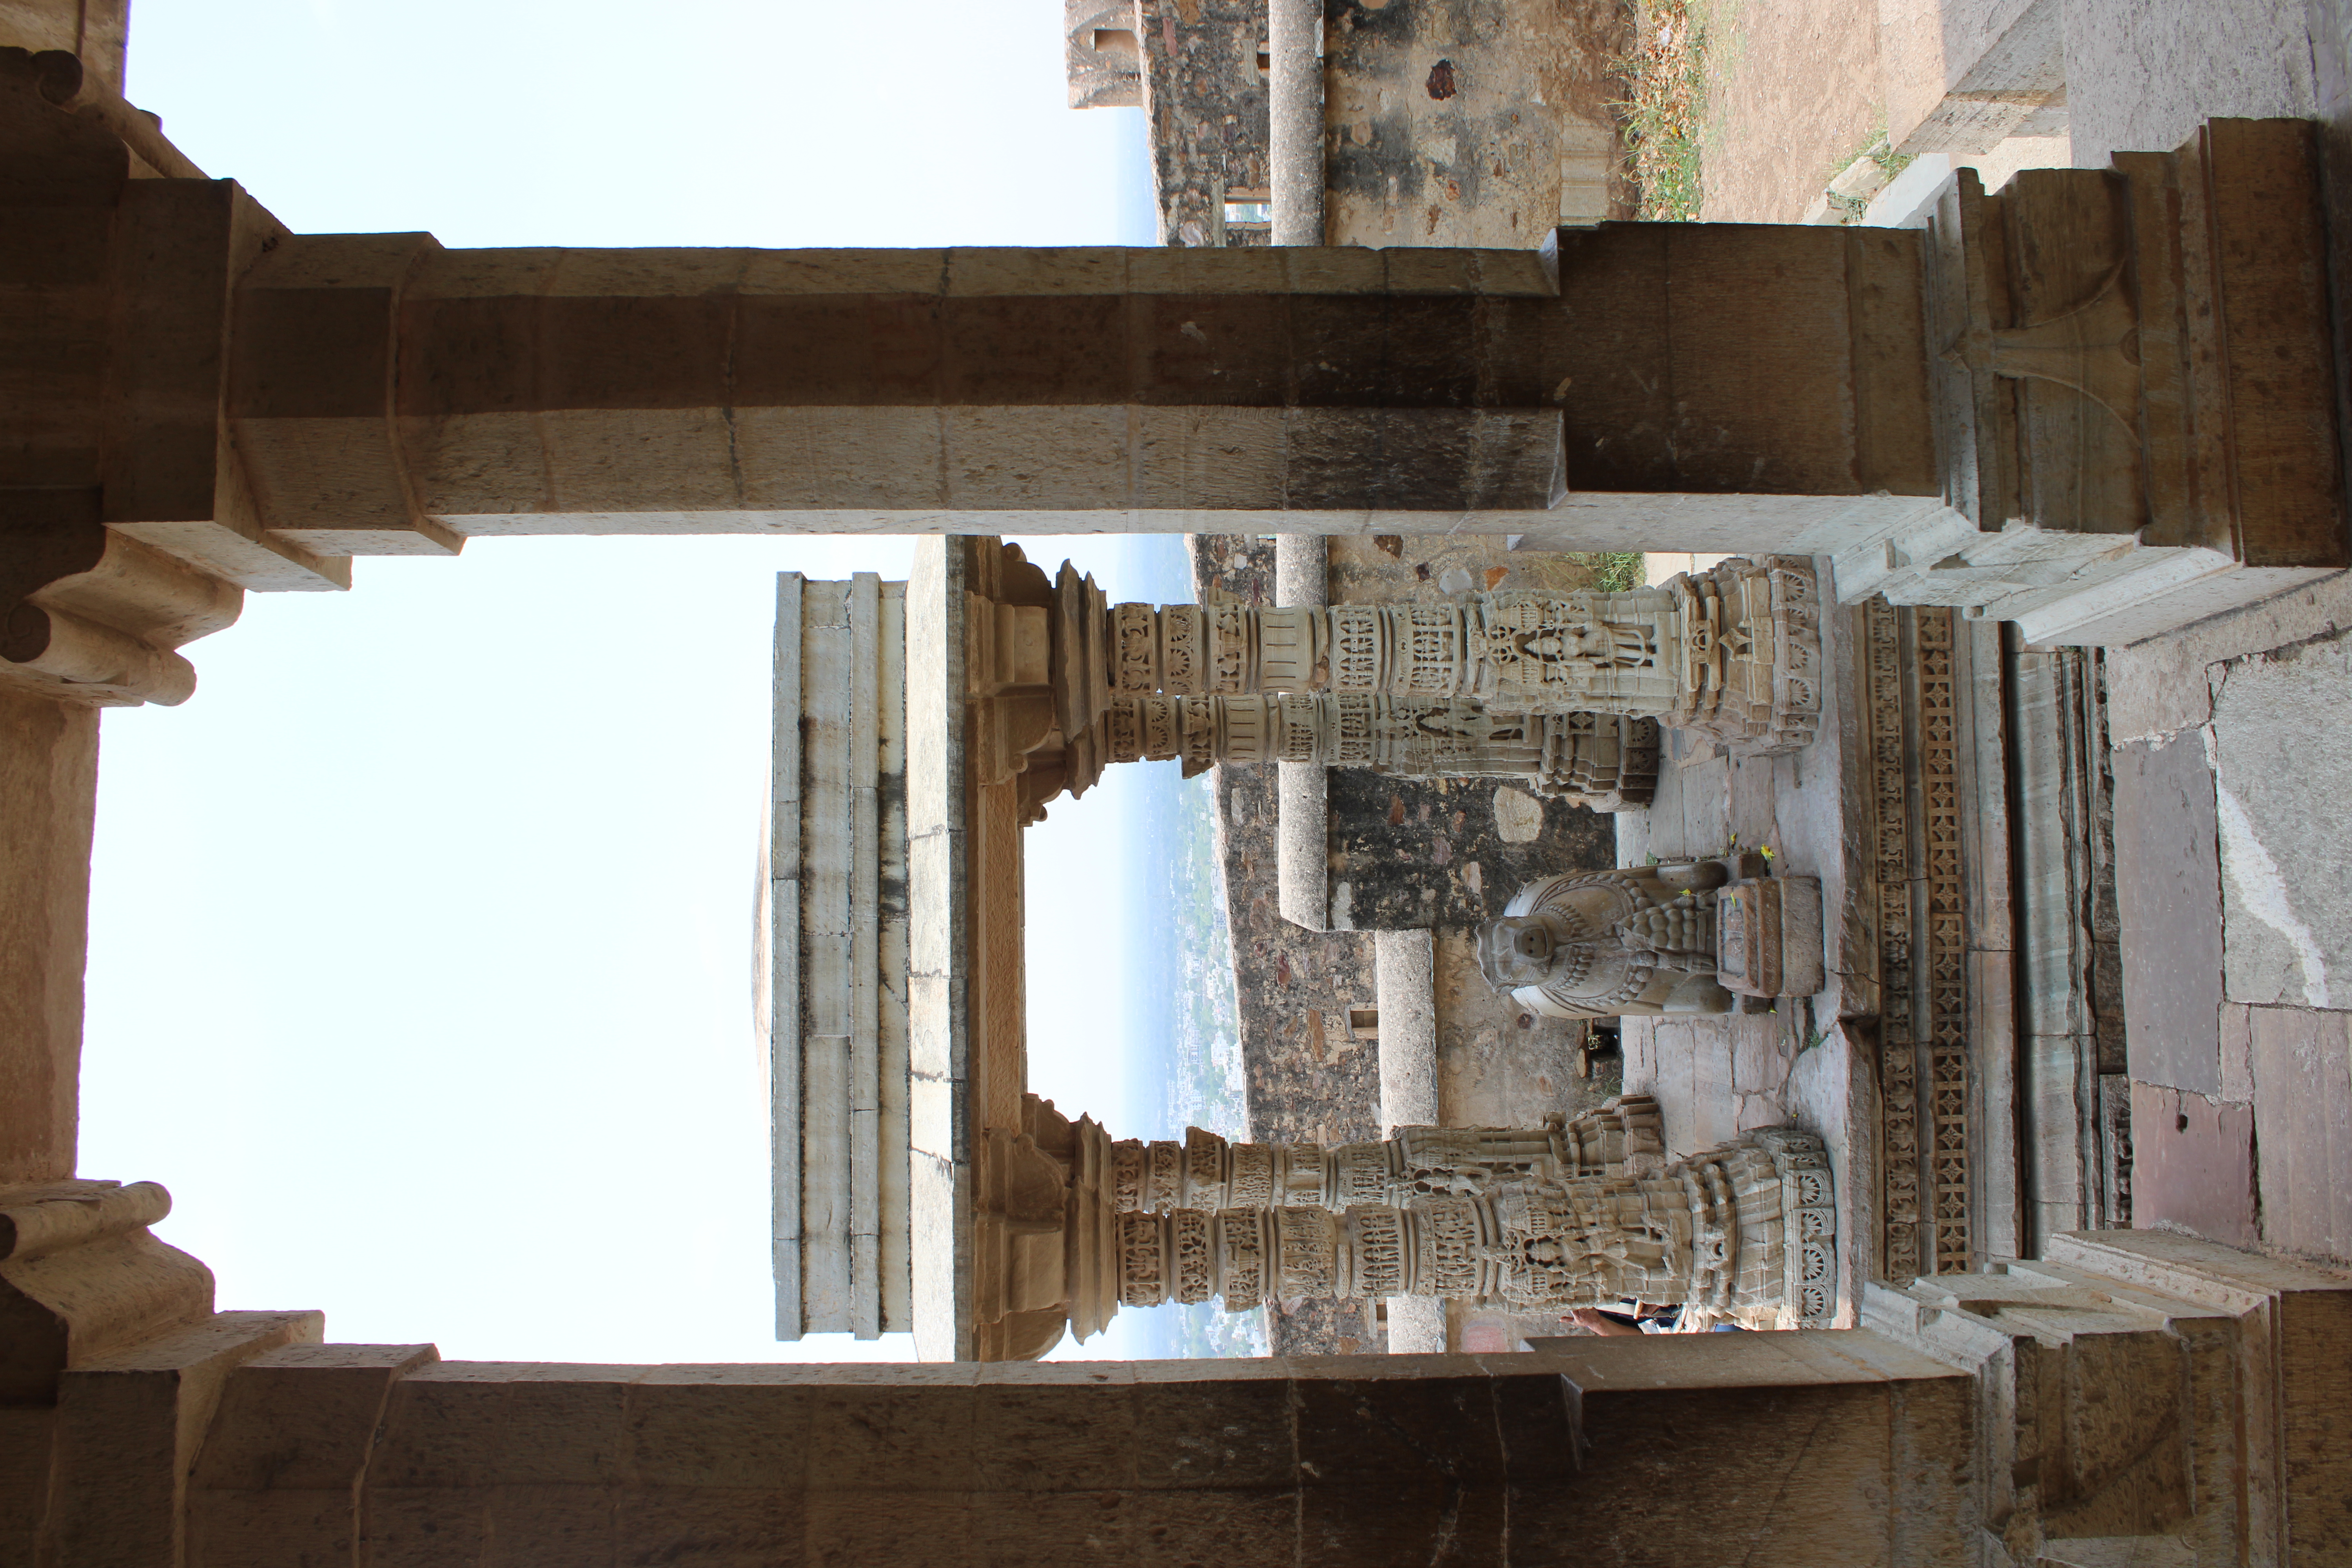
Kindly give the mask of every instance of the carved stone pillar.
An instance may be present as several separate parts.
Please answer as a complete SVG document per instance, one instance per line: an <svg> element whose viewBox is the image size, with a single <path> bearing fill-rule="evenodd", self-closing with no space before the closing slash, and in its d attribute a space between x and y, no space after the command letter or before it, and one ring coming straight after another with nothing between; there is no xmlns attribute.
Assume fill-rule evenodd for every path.
<svg viewBox="0 0 2352 1568"><path fill-rule="evenodd" d="M1223 1299L1228 1310L1246 1310L1266 1301L1314 1297L1498 1298L1522 1308L1549 1310L1623 1305L1681 1308L1685 1330L1729 1321L1754 1328L1829 1327L1836 1310L1835 1219L1829 1163L1819 1137L1792 1128L1765 1129L1667 1167L1652 1159L1621 1173L1528 1181L1392 1204L1357 1203L1340 1210L1250 1205L1118 1215L1118 1300L1130 1307Z"/></svg>
<svg viewBox="0 0 2352 1568"><path fill-rule="evenodd" d="M1403 1127L1387 1140L1336 1146L1234 1142L1200 1128L1189 1128L1184 1142L1125 1140L1111 1145L1110 1168L1115 1206L1122 1213L1261 1207L1318 1207L1341 1212L1360 1205L1402 1205L1422 1198L1486 1191L1508 1184L1655 1171L1663 1164L1664 1150L1659 1109L1649 1095L1632 1094L1566 1121L1532 1129Z"/></svg>
<svg viewBox="0 0 2352 1568"><path fill-rule="evenodd" d="M1339 605L1321 608L1119 605L1110 610L1113 689L1119 695L1211 696L1258 692L1364 693L1428 701L1476 697L1493 712L1642 715L1759 753L1793 750L1810 742L1820 712L1821 665L1816 582L1808 560L1770 556L1758 563L1734 557L1695 577L1677 576L1663 586L1612 594L1479 594L1454 604Z"/></svg>
<svg viewBox="0 0 2352 1568"><path fill-rule="evenodd" d="M1115 698L1107 711L1109 761L1182 760L1188 777L1212 765L1277 763L1368 767L1406 778L1497 777L1519 780L1539 795L1579 798L1597 810L1630 809L1650 804L1658 770L1659 730L1654 719L1601 713L1525 713L1495 710L1474 699L1410 699L1367 694L1315 692Z"/></svg>

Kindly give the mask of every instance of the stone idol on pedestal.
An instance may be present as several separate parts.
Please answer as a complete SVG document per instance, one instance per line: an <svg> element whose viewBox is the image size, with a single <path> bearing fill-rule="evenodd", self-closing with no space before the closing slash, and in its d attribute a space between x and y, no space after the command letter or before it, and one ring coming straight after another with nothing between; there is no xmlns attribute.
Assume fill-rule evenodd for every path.
<svg viewBox="0 0 2352 1568"><path fill-rule="evenodd" d="M1746 853L1718 859L1559 875L1530 883L1512 898L1503 917L1478 929L1481 970L1490 984L1538 1015L1568 1018L1731 1012L1742 1000L1811 995L1825 984L1821 888L1817 878L1770 875L1764 856Z"/></svg>

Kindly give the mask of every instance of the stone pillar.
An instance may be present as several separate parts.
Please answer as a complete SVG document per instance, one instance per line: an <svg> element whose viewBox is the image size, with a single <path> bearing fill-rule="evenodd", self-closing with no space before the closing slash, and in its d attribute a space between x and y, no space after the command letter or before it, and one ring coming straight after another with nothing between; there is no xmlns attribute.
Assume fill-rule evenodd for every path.
<svg viewBox="0 0 2352 1568"><path fill-rule="evenodd" d="M1328 776L1322 765L1285 760L1277 763L1277 896L1282 917L1306 929L1322 931L1329 927ZM1321 535L1283 534L1276 542L1276 600L1278 606L1321 605L1328 603L1328 543ZM1314 220L1318 243L1321 221L1320 68L1318 58L1315 78L1316 120ZM1282 197L1276 189L1276 243L1283 243ZM1315 37L1319 43L1321 21L1319 11L1314 14ZM1274 161L1279 181L1282 160L1278 153ZM1284 111L1278 103L1274 111L1277 121Z"/></svg>
<svg viewBox="0 0 2352 1568"><path fill-rule="evenodd" d="M1335 766L1368 767L1407 778L1490 777L1510 779L1544 796L1567 796L1599 811L1645 807L1654 790L1660 742L1657 721L1613 714L1493 712L1474 698L1421 699L1320 693L1114 698L1106 711L1108 760L1182 760L1189 776L1214 764L1248 765L1273 762L1286 770L1303 769L1319 800L1322 770Z"/></svg>
<svg viewBox="0 0 2352 1568"><path fill-rule="evenodd" d="M1325 243L1325 121L1323 47L1324 14L1321 0L1271 0L1266 9L1269 63L1269 174L1273 245L1318 247Z"/></svg>
<svg viewBox="0 0 2352 1568"><path fill-rule="evenodd" d="M1436 1062L1437 1035L1433 992L1434 977L1433 934L1426 929L1376 931L1373 936L1378 1016L1379 1125L1392 1138L1402 1127L1434 1127L1441 1122Z"/></svg>
<svg viewBox="0 0 2352 1568"><path fill-rule="evenodd" d="M1111 1144L1109 1182L1116 1209L1123 1213L1246 1206L1318 1206L1339 1211L1359 1204L1400 1205L1423 1197L1486 1191L1510 1183L1652 1173L1663 1163L1664 1150L1659 1108L1648 1095L1629 1094L1566 1121L1528 1129L1400 1126L1385 1140L1335 1146L1234 1142L1202 1129L1189 1128L1184 1142L1124 1140Z"/></svg>
<svg viewBox="0 0 2352 1568"><path fill-rule="evenodd" d="M87 919L100 720L96 710L0 684L0 799L8 803L8 832L0 837L0 1184L65 1179L74 1172Z"/></svg>
<svg viewBox="0 0 2352 1568"><path fill-rule="evenodd" d="M1559 1563L1591 1560L1814 1568L1823 1564L2331 1563L2352 1545L2352 1459L2339 1431L2352 1387L2352 1293L2340 1277L2163 1232L2057 1237L2047 1258L1869 1293L1864 1329L1812 1333L1546 1339L1521 1354L1131 1363L637 1366L443 1363L433 1346L321 1344L317 1313L216 1313L197 1298L50 1363L51 1397L16 1393L0 1414L11 1464L0 1467L0 1544L15 1560L239 1568L293 1562L813 1562L979 1568L1009 1561ZM120 1242L24 1220L23 1194L5 1196L11 1245L59 1260ZM89 1268L121 1285L152 1276Z"/></svg>
<svg viewBox="0 0 2352 1568"><path fill-rule="evenodd" d="M1454 1195L1418 1195L1402 1204L1354 1203L1342 1210L1254 1205L1118 1215L1118 1300L1132 1307L1222 1297L1228 1311L1249 1310L1267 1300L1331 1297L1498 1298L1525 1310L1633 1305L1681 1308L1686 1329L1727 1321L1755 1329L1829 1328L1836 1312L1835 1211L1828 1160L1819 1137L1792 1128L1765 1129L1662 1169L1653 1158L1643 1173L1490 1184L1464 1182Z"/></svg>
<svg viewBox="0 0 2352 1568"><path fill-rule="evenodd" d="M1544 1355L920 1366L618 1367L438 1363L429 1346L298 1346L231 1373L188 1486L186 1568L300 1562L736 1562L989 1568L1011 1563L1374 1564L1437 1562L1517 1568L1578 1561L1634 1531L1656 1563L1746 1561L1759 1568L1958 1562L1969 1534L1955 1464L1974 1432L1968 1375L1874 1335L1715 1336L1698 1345L1589 1341ZM1672 1454L1674 1486L1659 1487L1660 1455Z"/></svg>
<svg viewBox="0 0 2352 1568"><path fill-rule="evenodd" d="M1331 691L1428 701L1475 697L1496 713L1585 713L1650 717L1756 753L1796 750L1811 740L1820 712L1822 673L1817 590L1811 563L1799 557L1727 560L1695 578L1677 576L1663 586L1614 594L1519 592L1474 595L1456 604L1340 605L1323 608L1118 605L1109 611L1113 691L1125 696Z"/></svg>

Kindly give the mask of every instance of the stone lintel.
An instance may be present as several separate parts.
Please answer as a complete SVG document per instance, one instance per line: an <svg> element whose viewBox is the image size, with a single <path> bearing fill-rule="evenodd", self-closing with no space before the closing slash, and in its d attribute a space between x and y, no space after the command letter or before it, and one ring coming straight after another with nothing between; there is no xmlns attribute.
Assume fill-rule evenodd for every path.
<svg viewBox="0 0 2352 1568"><path fill-rule="evenodd" d="M772 1229L779 1337L793 1340L808 1331L849 1331L865 1338L908 1328L906 1167L908 1116L905 587L862 573L849 582L814 583L789 572L780 574L776 637L766 945L774 1195Z"/></svg>
<svg viewBox="0 0 2352 1568"><path fill-rule="evenodd" d="M1767 1564L1958 1561L1971 1382L1869 1333L1572 1342L1568 1353L1323 1357L1210 1363L618 1367L432 1363L412 1347L328 1347L349 1364L300 1365L283 1352L233 1374L188 1501L189 1568L220 1568L288 1557L299 1542L333 1541L366 1558L469 1555L500 1541L561 1542L567 1561L659 1555L688 1539L755 1560L980 1565L1076 1552L1083 1561L1402 1562L1437 1556L1499 1566L1572 1561L1632 1531L1658 1561L1706 1561L1728 1549ZM1677 1484L1661 1492L1655 1478L1669 1455Z"/></svg>

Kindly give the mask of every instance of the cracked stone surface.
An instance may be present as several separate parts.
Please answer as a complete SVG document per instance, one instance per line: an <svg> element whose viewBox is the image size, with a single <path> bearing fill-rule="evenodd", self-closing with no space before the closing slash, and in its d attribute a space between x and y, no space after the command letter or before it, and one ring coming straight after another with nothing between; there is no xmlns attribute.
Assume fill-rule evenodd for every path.
<svg viewBox="0 0 2352 1568"><path fill-rule="evenodd" d="M2352 700L2352 641L2333 637L2232 663L2217 673L2210 747L2215 773L2216 823L2222 874L2225 984L2231 1002L2326 1008L2352 1005L2352 820L2344 810L2347 781L2352 779L2352 729L2342 719Z"/></svg>

